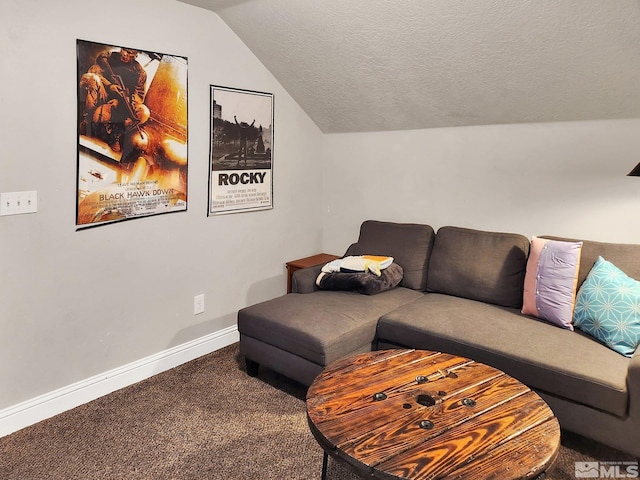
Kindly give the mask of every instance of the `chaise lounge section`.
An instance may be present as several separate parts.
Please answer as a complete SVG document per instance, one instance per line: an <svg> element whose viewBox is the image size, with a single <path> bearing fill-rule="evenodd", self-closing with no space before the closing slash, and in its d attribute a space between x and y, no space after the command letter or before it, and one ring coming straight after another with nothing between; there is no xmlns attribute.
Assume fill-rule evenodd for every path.
<svg viewBox="0 0 640 480"><path fill-rule="evenodd" d="M318 290L315 281L321 267L299 270L294 273L292 281L292 293L242 309L238 314L238 327L240 334L240 352L246 359L248 372L255 373L260 364L281 373L305 385L310 385L318 374L331 362L345 356L375 349L377 322L382 315L422 297L426 288L426 277L427 265L436 234L430 226L413 224L395 224L371 221L362 225L359 241L348 248L344 256L365 254L370 250L387 251L404 270L404 277L398 287L375 295L364 295L351 291L336 291Z"/></svg>

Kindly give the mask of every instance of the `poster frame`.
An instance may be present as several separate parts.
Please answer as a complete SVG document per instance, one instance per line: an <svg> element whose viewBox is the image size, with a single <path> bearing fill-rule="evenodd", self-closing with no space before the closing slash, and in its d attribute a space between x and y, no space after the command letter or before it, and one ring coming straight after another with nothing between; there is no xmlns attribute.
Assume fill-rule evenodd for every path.
<svg viewBox="0 0 640 480"><path fill-rule="evenodd" d="M216 85L210 85L209 186L207 216L213 216L273 209L274 93ZM243 129L247 131L243 141Z"/></svg>
<svg viewBox="0 0 640 480"><path fill-rule="evenodd" d="M188 168L188 60L186 56L157 52L152 50L76 38L77 98L76 208L75 217L76 231L134 219L187 211ZM123 50L137 51L134 59L144 72L144 88L141 95L135 97L139 86L128 88L131 84L126 77L131 72L120 70ZM109 61L97 62L100 54L108 56Z"/></svg>

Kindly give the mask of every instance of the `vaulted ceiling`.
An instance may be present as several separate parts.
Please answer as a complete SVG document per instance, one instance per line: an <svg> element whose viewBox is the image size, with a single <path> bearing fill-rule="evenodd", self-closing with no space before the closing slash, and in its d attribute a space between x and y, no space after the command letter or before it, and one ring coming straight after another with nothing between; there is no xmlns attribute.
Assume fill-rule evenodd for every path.
<svg viewBox="0 0 640 480"><path fill-rule="evenodd" d="M634 118L640 118L640 0L180 0L216 12L262 62L324 132L377 131L472 125Z"/></svg>

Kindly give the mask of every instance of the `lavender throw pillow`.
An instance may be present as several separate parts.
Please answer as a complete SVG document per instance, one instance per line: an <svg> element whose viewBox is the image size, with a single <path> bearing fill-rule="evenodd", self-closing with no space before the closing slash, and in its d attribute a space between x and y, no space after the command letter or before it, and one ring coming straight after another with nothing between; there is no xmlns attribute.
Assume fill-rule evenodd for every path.
<svg viewBox="0 0 640 480"><path fill-rule="evenodd" d="M527 264L525 277L522 313L532 315L565 329L574 330L572 321L575 302L579 269L582 246L583 242L568 242L544 239L533 236L531 243L530 254Z"/></svg>

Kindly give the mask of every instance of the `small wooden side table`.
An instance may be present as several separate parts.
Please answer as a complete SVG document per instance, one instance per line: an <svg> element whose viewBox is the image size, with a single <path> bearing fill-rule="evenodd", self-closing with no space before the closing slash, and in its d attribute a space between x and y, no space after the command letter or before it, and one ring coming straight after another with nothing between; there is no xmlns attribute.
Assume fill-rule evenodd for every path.
<svg viewBox="0 0 640 480"><path fill-rule="evenodd" d="M287 293L291 293L291 282L293 273L297 270L305 268L309 268L315 266L325 264L336 259L340 258L339 256L323 253L287 262L286 264L287 272Z"/></svg>

